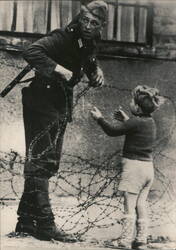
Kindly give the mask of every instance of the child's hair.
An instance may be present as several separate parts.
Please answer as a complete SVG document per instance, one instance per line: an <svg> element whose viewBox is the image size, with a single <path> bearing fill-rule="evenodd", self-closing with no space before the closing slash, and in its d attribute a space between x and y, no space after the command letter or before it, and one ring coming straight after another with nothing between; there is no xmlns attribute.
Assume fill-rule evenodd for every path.
<svg viewBox="0 0 176 250"><path fill-rule="evenodd" d="M156 110L159 106L160 105L159 100L159 91L158 89L149 87L145 85L138 85L132 92L135 103L135 104L139 105L139 106L144 114L150 114Z"/></svg>

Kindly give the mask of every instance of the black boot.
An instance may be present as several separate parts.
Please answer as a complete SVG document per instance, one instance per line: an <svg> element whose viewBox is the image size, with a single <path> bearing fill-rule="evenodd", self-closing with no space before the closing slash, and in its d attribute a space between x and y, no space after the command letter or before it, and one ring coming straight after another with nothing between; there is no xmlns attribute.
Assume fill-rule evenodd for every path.
<svg viewBox="0 0 176 250"><path fill-rule="evenodd" d="M47 178L44 178L34 177L35 184L36 190L36 206L38 213L37 217L36 218L37 224L37 228L36 237L41 240L46 240L48 241L52 239L60 241L69 242L73 242L77 241L75 237L72 235L67 234L61 230L59 230L56 226L54 222L54 214L53 214L50 202L48 190L49 188L49 182Z"/></svg>
<svg viewBox="0 0 176 250"><path fill-rule="evenodd" d="M18 219L17 225L16 223L15 233L19 234L23 233L28 234L34 236L36 235L36 228L35 221L30 218L20 217Z"/></svg>
<svg viewBox="0 0 176 250"><path fill-rule="evenodd" d="M17 213L19 217L18 216L18 221L16 225L15 232L18 233L26 233L31 235L35 235L36 231L36 229L35 214L37 213L36 202L35 187L34 183L33 178L29 177L27 178L25 178L24 189L21 199L19 204Z"/></svg>
<svg viewBox="0 0 176 250"><path fill-rule="evenodd" d="M62 230L61 229L59 230L55 224L56 223L38 223L37 227L37 231L36 236L38 239L43 240L49 241L53 239L57 241L68 242L73 242L71 243L78 241L76 237L72 234L68 234L66 233Z"/></svg>
<svg viewBox="0 0 176 250"><path fill-rule="evenodd" d="M147 247L146 243L142 242L133 241L132 245L132 249L139 250L143 250L147 249Z"/></svg>

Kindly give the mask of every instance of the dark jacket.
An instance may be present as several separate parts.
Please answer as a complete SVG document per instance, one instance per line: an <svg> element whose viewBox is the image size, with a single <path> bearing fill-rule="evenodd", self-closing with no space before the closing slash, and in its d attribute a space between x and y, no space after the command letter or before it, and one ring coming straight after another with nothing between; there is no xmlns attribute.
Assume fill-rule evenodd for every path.
<svg viewBox="0 0 176 250"><path fill-rule="evenodd" d="M97 67L96 55L96 41L94 40L90 41L85 44L80 38L78 25L73 24L65 29L59 29L55 30L48 35L32 44L24 53L24 58L31 66L35 68L35 78L28 88L23 89L23 103L26 105L30 105L30 108L37 110L40 112L50 112L57 111L61 113L68 113L69 120L71 118L73 87L75 85L79 82L83 71L89 77L91 73L95 71ZM73 72L73 76L70 82L63 81L56 72L54 72L57 63L63 66L67 69Z"/></svg>

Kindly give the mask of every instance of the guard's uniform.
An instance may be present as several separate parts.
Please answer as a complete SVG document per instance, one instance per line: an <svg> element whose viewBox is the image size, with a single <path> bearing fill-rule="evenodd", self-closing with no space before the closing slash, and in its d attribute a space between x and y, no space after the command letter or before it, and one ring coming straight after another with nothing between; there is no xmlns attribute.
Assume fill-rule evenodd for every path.
<svg viewBox="0 0 176 250"><path fill-rule="evenodd" d="M59 163L61 155L63 137L67 123L71 119L73 96L73 86L77 84L80 80L82 73L86 73L88 77L97 69L97 64L95 55L96 49L96 43L94 39L84 44L79 35L79 30L78 25L74 24L64 30L57 29L45 37L32 44L24 53L24 58L36 71L35 77L29 87L23 88L22 92L23 96L23 110L26 144L26 156L27 158L24 171L25 177L25 188L19 205L18 214L21 217L30 216L39 220L53 220L53 214L49 203L48 190L48 179L56 173L59 167ZM73 72L73 76L69 83L59 78L59 74L54 72L57 63L61 65L67 69Z"/></svg>

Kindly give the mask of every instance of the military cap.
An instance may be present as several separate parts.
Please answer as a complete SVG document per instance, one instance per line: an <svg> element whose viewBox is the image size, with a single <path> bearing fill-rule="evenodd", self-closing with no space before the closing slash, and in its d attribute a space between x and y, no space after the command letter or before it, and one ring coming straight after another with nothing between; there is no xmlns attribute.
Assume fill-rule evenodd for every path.
<svg viewBox="0 0 176 250"><path fill-rule="evenodd" d="M105 21L107 17L108 8L107 4L104 1L100 0L96 0L91 2L86 5L82 6L81 10L84 12L84 11L88 11L93 15L96 17L97 17L102 20Z"/></svg>

